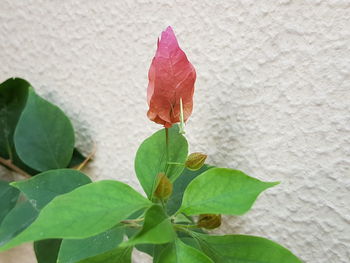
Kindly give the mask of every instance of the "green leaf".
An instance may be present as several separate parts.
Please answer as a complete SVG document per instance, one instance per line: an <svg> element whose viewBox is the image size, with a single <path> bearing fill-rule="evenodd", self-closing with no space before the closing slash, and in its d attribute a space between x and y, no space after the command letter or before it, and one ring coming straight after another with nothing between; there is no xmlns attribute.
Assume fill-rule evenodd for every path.
<svg viewBox="0 0 350 263"><path fill-rule="evenodd" d="M77 263L131 263L131 257L132 247L126 247L122 248L117 248L97 256L80 261Z"/></svg>
<svg viewBox="0 0 350 263"><path fill-rule="evenodd" d="M40 210L47 204L55 197L59 195L67 193L83 185L91 183L91 179L81 172L76 170L68 169L59 169L57 170L52 170L39 174L32 178L25 180L13 182L11 185L17 188L25 194L28 199L32 202L33 206Z"/></svg>
<svg viewBox="0 0 350 263"><path fill-rule="evenodd" d="M134 246L138 251L145 253L153 257L154 250L157 245L153 244L139 244Z"/></svg>
<svg viewBox="0 0 350 263"><path fill-rule="evenodd" d="M163 251L163 250L169 246L169 244L153 244L153 247L152 251L148 251L152 253L148 254L151 255L153 258L153 262L157 262ZM137 245L136 248L138 249Z"/></svg>
<svg viewBox="0 0 350 263"><path fill-rule="evenodd" d="M4 219L3 223L0 227L0 246L2 246L20 233L25 229L36 219L39 214L39 210L49 202L56 196L69 192L82 185L90 183L92 181L85 175L78 171L66 169L54 170L42 173L30 179L13 183L11 184L20 189L30 200L15 206L7 215Z"/></svg>
<svg viewBox="0 0 350 263"><path fill-rule="evenodd" d="M148 209L145 215L145 221L143 226L140 232L135 236L126 242L121 245L126 246L130 246L138 244L161 244L170 242L174 240L175 236L175 232L169 218L167 216L162 208L158 205L154 205Z"/></svg>
<svg viewBox="0 0 350 263"><path fill-rule="evenodd" d="M37 261L37 263L56 263L57 258L61 243L62 239L50 239L46 240L38 241L34 242L34 250L36 255Z"/></svg>
<svg viewBox="0 0 350 263"><path fill-rule="evenodd" d="M192 237L185 236L180 238L182 242L183 241L186 245L188 245L196 249L201 250L200 244L199 243L196 239Z"/></svg>
<svg viewBox="0 0 350 263"><path fill-rule="evenodd" d="M137 250L138 250L149 255L154 258L160 253L166 245L167 244L138 244L134 246ZM133 236L135 236L139 231L139 229L134 228L130 227L126 227L125 229L126 234L130 240Z"/></svg>
<svg viewBox="0 0 350 263"><path fill-rule="evenodd" d="M26 201L15 206L7 215L2 222L0 226L0 247L9 242L13 238L20 233L26 228L35 220L39 213L39 211L35 209L29 201Z"/></svg>
<svg viewBox="0 0 350 263"><path fill-rule="evenodd" d="M15 205L18 199L19 195L19 191L15 188L9 185L9 183L4 181L0 181L0 225L4 218Z"/></svg>
<svg viewBox="0 0 350 263"><path fill-rule="evenodd" d="M87 258L93 257L98 255L112 250L118 246L123 240L124 231L124 227L117 226L95 236L90 237L85 239L65 239L63 240L59 254L57 263L74 263Z"/></svg>
<svg viewBox="0 0 350 263"><path fill-rule="evenodd" d="M30 85L27 81L17 78L11 78L0 84L0 146L0 156L4 158L13 160L14 151L14 147L13 136L18 120L25 105L27 100L28 93L28 89Z"/></svg>
<svg viewBox="0 0 350 263"><path fill-rule="evenodd" d="M85 175L78 171L66 169L59 170L54 170L42 173L30 179L11 183L16 187L20 189L29 199L28 201L16 205L8 214L4 219L3 223L0 227L0 246L2 246L20 233L32 223L37 217L41 208L43 207L55 197L62 194L69 192L82 185L90 183L92 181Z"/></svg>
<svg viewBox="0 0 350 263"><path fill-rule="evenodd" d="M200 251L183 243L180 239L176 239L174 243L170 244L163 250L158 259L155 263L213 263L213 261Z"/></svg>
<svg viewBox="0 0 350 263"><path fill-rule="evenodd" d="M179 134L179 130L177 125L175 125L168 130L169 141L168 154L168 161L166 159L167 152L166 141L166 135L165 128L155 133L144 141L138 149L135 160L135 168L136 174L147 196L151 199L156 186L157 175L161 172L165 172L171 181L175 181L176 179L181 173L184 168L182 165L168 165L167 162L185 163L188 152L188 145L185 137Z"/></svg>
<svg viewBox="0 0 350 263"><path fill-rule="evenodd" d="M66 194L58 196L42 209L37 219L24 231L0 249L2 251L26 242L53 238L74 239L86 238L100 233L112 227L122 220L140 209L150 206L151 202L127 185L117 181L106 180L82 186Z"/></svg>
<svg viewBox="0 0 350 263"><path fill-rule="evenodd" d="M74 146L74 131L71 123L67 116L63 113L61 109L38 96L31 88L28 97L27 103L18 122L14 136L16 150L18 155L23 162L34 169L41 171L67 167L72 157Z"/></svg>
<svg viewBox="0 0 350 263"><path fill-rule="evenodd" d="M16 152L14 145L14 135L15 129L21 114L26 104L28 96L28 91L31 85L25 80L18 78L11 78L0 84L0 153L0 157L6 159L10 159L15 165L31 175L39 173L21 161Z"/></svg>
<svg viewBox="0 0 350 263"><path fill-rule="evenodd" d="M173 194L172 194L167 202L167 211L169 215L173 214L180 208L184 192L190 182L195 178L204 172L213 167L208 165L204 165L202 168L196 171L192 171L186 168L184 169L182 173L174 183L173 188Z"/></svg>
<svg viewBox="0 0 350 263"><path fill-rule="evenodd" d="M243 262L256 263L303 263L299 259L288 250L280 245L274 242L264 238L252 236L238 235L212 236L194 233L194 237L198 240L204 252L216 263L239 263Z"/></svg>
<svg viewBox="0 0 350 263"><path fill-rule="evenodd" d="M33 176L40 173L41 172L34 169L33 169L24 163L23 162L19 157L17 153L14 148L13 157L13 161L14 165L15 165L24 171L28 174L32 176Z"/></svg>
<svg viewBox="0 0 350 263"><path fill-rule="evenodd" d="M222 214L239 215L243 214L249 210L260 193L269 188L279 183L277 182L263 182L257 179L248 176L241 171L223 168L212 168L202 174L196 178L190 183L185 191L181 207L179 211L188 215L205 214Z"/></svg>

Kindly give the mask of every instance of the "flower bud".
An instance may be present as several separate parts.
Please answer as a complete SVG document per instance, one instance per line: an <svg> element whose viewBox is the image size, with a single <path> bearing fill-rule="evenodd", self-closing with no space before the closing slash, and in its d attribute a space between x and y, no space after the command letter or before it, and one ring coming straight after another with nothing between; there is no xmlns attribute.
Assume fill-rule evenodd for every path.
<svg viewBox="0 0 350 263"><path fill-rule="evenodd" d="M195 171L200 169L204 164L207 157L208 156L202 153L197 152L189 155L185 163L185 167L189 169L190 170Z"/></svg>
<svg viewBox="0 0 350 263"><path fill-rule="evenodd" d="M157 187L154 193L155 196L160 199L165 200L163 199L168 199L172 193L173 189L173 186L171 182L165 174L166 173L159 173L158 176L158 182Z"/></svg>
<svg viewBox="0 0 350 263"><path fill-rule="evenodd" d="M198 228L199 227L209 229L214 229L220 226L221 224L221 215L219 214L200 214L197 223Z"/></svg>

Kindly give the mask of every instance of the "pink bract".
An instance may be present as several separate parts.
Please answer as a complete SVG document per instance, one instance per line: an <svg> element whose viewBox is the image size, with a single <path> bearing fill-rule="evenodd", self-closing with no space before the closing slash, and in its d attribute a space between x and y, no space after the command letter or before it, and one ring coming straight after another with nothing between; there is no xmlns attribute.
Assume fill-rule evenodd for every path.
<svg viewBox="0 0 350 263"><path fill-rule="evenodd" d="M194 85L196 77L196 73L194 68L187 58L185 53L180 48L173 30L169 25L166 30L162 32L161 37L158 41L156 54L152 61L148 74L149 82L147 92L147 99L149 107L147 114L149 119L168 128L180 121L180 98L182 99L184 116L184 120L187 121L192 112L193 106L193 101Z"/></svg>

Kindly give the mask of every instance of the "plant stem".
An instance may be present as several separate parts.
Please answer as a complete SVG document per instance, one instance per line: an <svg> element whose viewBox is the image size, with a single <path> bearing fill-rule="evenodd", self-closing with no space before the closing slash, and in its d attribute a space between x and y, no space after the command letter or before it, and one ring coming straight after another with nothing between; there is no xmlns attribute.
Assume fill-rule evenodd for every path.
<svg viewBox="0 0 350 263"><path fill-rule="evenodd" d="M132 223L128 224L125 224L125 226L133 228L140 228L141 226L141 225L134 223L130 224Z"/></svg>
<svg viewBox="0 0 350 263"><path fill-rule="evenodd" d="M162 207L165 213L167 214L166 203L164 199L160 199Z"/></svg>
<svg viewBox="0 0 350 263"><path fill-rule="evenodd" d="M95 155L96 151L96 145L94 142L93 148L91 152L85 159L76 169L76 170L80 170L84 168L86 165L92 158Z"/></svg>
<svg viewBox="0 0 350 263"><path fill-rule="evenodd" d="M9 157L9 161L10 159L12 162L13 158L13 155L10 144L8 140L6 140L6 146Z"/></svg>
<svg viewBox="0 0 350 263"><path fill-rule="evenodd" d="M179 165L184 166L185 164L184 163L172 162L167 162L167 164L172 165Z"/></svg>
<svg viewBox="0 0 350 263"><path fill-rule="evenodd" d="M10 159L5 159L1 157L0 158L0 164L1 164L11 170L21 175L26 178L31 178L31 176L23 170L15 165L14 165Z"/></svg>
<svg viewBox="0 0 350 263"><path fill-rule="evenodd" d="M192 217L185 215L187 214L182 213L183 217L184 216L193 223L194 223L194 221Z"/></svg>
<svg viewBox="0 0 350 263"><path fill-rule="evenodd" d="M196 225L192 225L178 224L174 224L174 226L187 229L190 228L198 228L198 226Z"/></svg>
<svg viewBox="0 0 350 263"><path fill-rule="evenodd" d="M169 132L168 128L165 128L166 140L166 160L168 163L169 157Z"/></svg>
<svg viewBox="0 0 350 263"><path fill-rule="evenodd" d="M133 219L120 221L120 223L124 224L129 227L135 228L139 228L142 226L137 223L140 222L141 222L145 219L143 218L136 218L138 219Z"/></svg>
<svg viewBox="0 0 350 263"><path fill-rule="evenodd" d="M185 134L185 130L184 129L185 125L184 118L183 107L182 98L180 98L180 118L179 133L181 134Z"/></svg>
<svg viewBox="0 0 350 263"><path fill-rule="evenodd" d="M128 224L134 223L141 222L145 219L143 218L137 218L139 219L135 219L125 220L121 221L121 223Z"/></svg>
<svg viewBox="0 0 350 263"><path fill-rule="evenodd" d="M165 135L166 145L166 152L165 156L166 154L165 159L166 157L165 173L167 175L168 170L169 166L168 162L169 160L169 129L167 128L165 128L165 133L166 137Z"/></svg>
<svg viewBox="0 0 350 263"><path fill-rule="evenodd" d="M197 237L193 234L194 232L195 231L191 231L189 228L185 228L181 226L179 226L175 224L174 223L174 228L178 231L184 232L185 233L191 236L197 241Z"/></svg>

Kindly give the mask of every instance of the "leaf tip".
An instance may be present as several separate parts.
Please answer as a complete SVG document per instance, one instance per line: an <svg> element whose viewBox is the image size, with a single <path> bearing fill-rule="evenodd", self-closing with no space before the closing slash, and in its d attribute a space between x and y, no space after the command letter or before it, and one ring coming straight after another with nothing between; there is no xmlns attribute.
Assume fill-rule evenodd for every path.
<svg viewBox="0 0 350 263"><path fill-rule="evenodd" d="M280 184L282 182L278 181L274 181L276 182L270 182L270 184L271 186L269 187L273 187Z"/></svg>
<svg viewBox="0 0 350 263"><path fill-rule="evenodd" d="M8 184L13 187L18 188L18 182L15 181L10 183Z"/></svg>

